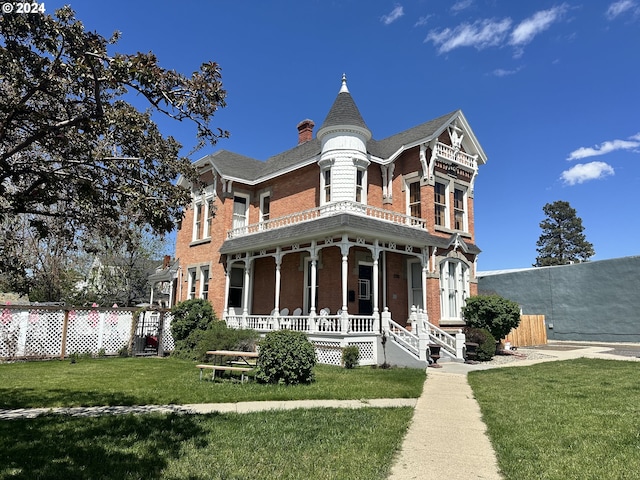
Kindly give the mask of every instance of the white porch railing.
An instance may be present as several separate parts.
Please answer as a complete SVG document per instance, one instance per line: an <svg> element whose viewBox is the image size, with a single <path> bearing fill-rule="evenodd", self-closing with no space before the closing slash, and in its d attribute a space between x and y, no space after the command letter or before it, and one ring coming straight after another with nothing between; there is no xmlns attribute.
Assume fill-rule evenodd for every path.
<svg viewBox="0 0 640 480"><path fill-rule="evenodd" d="M437 141L435 150L437 155L446 159L452 162L457 163L464 166L472 169L475 171L477 168L477 161L476 156L470 155L464 152L457 150L450 146Z"/></svg>
<svg viewBox="0 0 640 480"><path fill-rule="evenodd" d="M411 310L410 321L412 325L412 330L419 335L423 332L428 338L430 343L434 343L442 347L442 352L455 359L464 359L464 352L465 336L460 329L455 336L450 334L429 322L427 313L420 309L418 309L414 306Z"/></svg>
<svg viewBox="0 0 640 480"><path fill-rule="evenodd" d="M334 334L379 333L379 320L377 315L316 315L312 316L306 315L295 316L289 315L285 316L275 315L255 315L227 314L224 319L230 328L244 328L251 329L261 332L284 329L298 331L309 334L324 332Z"/></svg>
<svg viewBox="0 0 640 480"><path fill-rule="evenodd" d="M419 218L351 201L341 201L324 205L319 207L276 218L271 219L267 221L235 228L228 231L227 236L230 239L246 235L279 228L312 220L325 216L335 215L343 213L350 213L369 217L393 223L421 229L426 229L426 223L424 219Z"/></svg>

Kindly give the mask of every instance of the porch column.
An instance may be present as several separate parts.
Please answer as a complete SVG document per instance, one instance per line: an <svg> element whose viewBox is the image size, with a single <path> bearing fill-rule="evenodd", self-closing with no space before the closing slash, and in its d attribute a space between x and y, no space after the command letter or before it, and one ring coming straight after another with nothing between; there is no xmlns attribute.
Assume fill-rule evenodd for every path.
<svg viewBox="0 0 640 480"><path fill-rule="evenodd" d="M272 328L277 330L279 327L279 320L278 320L280 308L279 306L279 302L281 287L281 273L282 253L280 247L277 247L276 252L274 256L275 262L275 296L274 303L275 317L273 323Z"/></svg>
<svg viewBox="0 0 640 480"><path fill-rule="evenodd" d="M429 319L429 315L427 312L427 272L429 269L429 265L423 262L422 267L422 303L424 310L425 315L427 315L427 319Z"/></svg>
<svg viewBox="0 0 640 480"><path fill-rule="evenodd" d="M317 284L316 286L317 264L317 256L312 256L310 264L311 270L311 284L310 303L309 316L315 316L316 312L316 292Z"/></svg>
<svg viewBox="0 0 640 480"><path fill-rule="evenodd" d="M248 309L249 297L249 288L251 268L251 259L245 259L244 274L243 302L243 311L242 315L241 328L246 328L246 317L249 313Z"/></svg>
<svg viewBox="0 0 640 480"><path fill-rule="evenodd" d="M341 241L340 246L342 257L342 309L343 313L348 313L348 291L347 287L348 277L348 255L350 246L347 235L343 235L342 243Z"/></svg>
<svg viewBox="0 0 640 480"><path fill-rule="evenodd" d="M375 240L373 248L370 249L372 253L373 261L373 269L372 273L373 277L372 282L373 280L373 314L377 316L379 312L379 265L380 249L378 240Z"/></svg>
<svg viewBox="0 0 640 480"><path fill-rule="evenodd" d="M224 301L224 305L223 318L225 318L228 314L229 291L230 285L230 273L232 262L227 259L227 263L225 271L225 282Z"/></svg>
<svg viewBox="0 0 640 480"><path fill-rule="evenodd" d="M429 270L429 262L428 247L422 247L422 262L421 260L422 268L422 301L424 312L428 322L427 287L427 274Z"/></svg>

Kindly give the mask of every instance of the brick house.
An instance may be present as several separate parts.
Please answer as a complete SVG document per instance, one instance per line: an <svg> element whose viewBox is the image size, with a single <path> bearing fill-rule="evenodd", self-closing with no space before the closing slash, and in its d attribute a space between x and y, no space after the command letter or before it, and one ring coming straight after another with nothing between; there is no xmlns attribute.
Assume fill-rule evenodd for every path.
<svg viewBox="0 0 640 480"><path fill-rule="evenodd" d="M393 325L391 334L411 325L412 335L428 334L431 342L442 340L442 328L457 328L464 324L459 312L466 298L477 292L476 259L479 252L474 236L474 185L479 165L486 163L486 156L460 109L387 138L374 140L343 79L339 94L314 137L314 122L306 119L298 124L299 145L263 161L222 150L195 161L205 187L197 190L184 179L178 180L193 192L193 204L187 210L177 235L176 257L179 261L174 294L176 302L192 298L208 298L217 314L230 324L265 330L276 328L296 328L310 333L371 331L376 334Z"/></svg>

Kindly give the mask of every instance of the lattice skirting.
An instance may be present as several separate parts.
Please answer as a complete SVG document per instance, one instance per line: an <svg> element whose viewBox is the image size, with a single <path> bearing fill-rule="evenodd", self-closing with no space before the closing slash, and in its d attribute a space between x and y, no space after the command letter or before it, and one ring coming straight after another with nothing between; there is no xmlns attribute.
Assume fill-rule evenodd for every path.
<svg viewBox="0 0 640 480"><path fill-rule="evenodd" d="M377 338L363 339L353 340L348 338L331 340L327 339L310 338L315 348L318 363L339 366L342 364L342 351L344 347L354 345L359 348L359 365L375 365L377 362Z"/></svg>

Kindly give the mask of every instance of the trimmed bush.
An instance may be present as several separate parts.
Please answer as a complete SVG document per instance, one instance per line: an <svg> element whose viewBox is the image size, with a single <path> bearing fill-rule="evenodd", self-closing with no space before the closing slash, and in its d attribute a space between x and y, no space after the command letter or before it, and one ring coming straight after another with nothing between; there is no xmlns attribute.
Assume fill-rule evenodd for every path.
<svg viewBox="0 0 640 480"><path fill-rule="evenodd" d="M464 330L465 338L465 342L478 343L477 355L476 360L481 361L490 361L496 353L496 340L487 329L483 328L466 327Z"/></svg>
<svg viewBox="0 0 640 480"><path fill-rule="evenodd" d="M351 369L355 367L359 365L359 350L358 346L354 345L346 346L342 351L342 363L346 369Z"/></svg>
<svg viewBox="0 0 640 480"><path fill-rule="evenodd" d="M315 349L304 333L288 330L278 330L267 333L259 343L259 351L258 364L256 372L256 380L263 383L294 385L302 383L310 383L315 380L313 369L316 364Z"/></svg>
<svg viewBox="0 0 640 480"><path fill-rule="evenodd" d="M172 308L173 318L171 328L175 343L175 347L172 356L189 360L203 361L207 360L206 350L231 350L250 351L254 350L259 336L254 330L229 329L224 321L218 320L209 302L202 299L194 299L182 302Z"/></svg>
<svg viewBox="0 0 640 480"><path fill-rule="evenodd" d="M497 295L493 294L491 295L479 295L468 298L465 305L462 309L462 314L466 322L467 326L477 328L486 328L493 336L497 340L501 340L508 335L511 330L519 325L520 321L520 308L517 303Z"/></svg>
<svg viewBox="0 0 640 480"><path fill-rule="evenodd" d="M214 312L210 303L203 299L192 299L177 304L171 310L172 317L171 330L174 340L177 341L185 340L194 330L206 330L209 326L216 318Z"/></svg>

